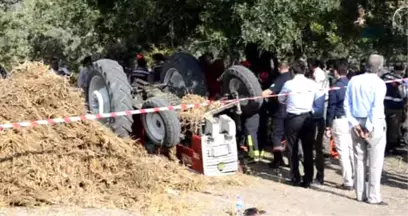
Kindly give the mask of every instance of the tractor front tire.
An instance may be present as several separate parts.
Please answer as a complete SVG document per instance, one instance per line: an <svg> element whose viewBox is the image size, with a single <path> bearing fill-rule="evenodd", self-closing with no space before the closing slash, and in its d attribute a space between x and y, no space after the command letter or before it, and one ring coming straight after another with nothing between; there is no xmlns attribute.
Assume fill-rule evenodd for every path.
<svg viewBox="0 0 408 216"><path fill-rule="evenodd" d="M237 92L240 98L257 97L262 95L262 89L260 84L257 78L252 71L245 67L240 65L233 65L226 70L222 76L222 94L232 94L233 92ZM253 115L259 112L263 103L263 99L261 98L242 101L241 106L242 114L248 117Z"/></svg>
<svg viewBox="0 0 408 216"><path fill-rule="evenodd" d="M87 72L88 76L88 80L86 94L86 100L89 109L94 114L100 113L121 112L119 111L133 110L132 104L133 100L131 92L132 89L123 70L122 66L120 66L118 62L108 59L101 59L95 62L94 62ZM101 122L107 125L120 137L128 137L132 135L132 130L133 120L132 116L116 116L118 117L106 118L101 121Z"/></svg>
<svg viewBox="0 0 408 216"><path fill-rule="evenodd" d="M142 114L141 118L144 129L147 136L152 143L158 146L162 146L168 148L170 148L180 143L180 139L181 129L180 122L178 118L177 113L169 110L170 111L164 111ZM171 105L164 99L160 97L153 97L146 100L143 105L141 109L145 109L161 107L167 107Z"/></svg>
<svg viewBox="0 0 408 216"><path fill-rule="evenodd" d="M173 55L164 63L161 74L161 82L168 84L167 89L170 92L175 94L181 98L188 93L192 94L196 94L202 96L208 96L208 92L205 73L198 60L193 56L187 53L177 53Z"/></svg>

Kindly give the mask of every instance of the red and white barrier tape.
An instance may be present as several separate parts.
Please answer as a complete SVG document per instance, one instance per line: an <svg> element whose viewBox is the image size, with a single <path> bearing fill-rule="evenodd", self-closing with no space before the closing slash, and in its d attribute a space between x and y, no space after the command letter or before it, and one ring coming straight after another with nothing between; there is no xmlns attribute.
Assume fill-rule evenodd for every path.
<svg viewBox="0 0 408 216"><path fill-rule="evenodd" d="M29 121L25 121L5 124L0 124L0 130L4 130L14 128L27 127L31 127L41 125L53 125L63 123L70 123L80 121L93 120L97 120L105 118L112 118L120 116L128 116L149 113L159 112L164 111L183 110L202 107L210 105L213 101L209 101L204 103L198 104L183 104L175 106L161 107L150 108L146 109L134 110L128 110L124 111L107 113L99 114L88 114L79 116L75 116L62 118L56 118L44 120Z"/></svg>
<svg viewBox="0 0 408 216"><path fill-rule="evenodd" d="M44 120L26 121L4 124L0 124L0 130L4 130L14 128L28 127L32 127L42 125L52 125L64 123L69 123L81 121L93 120L97 120L105 118L112 118L120 116L126 116L158 112L164 111L183 110L194 108L198 108L210 105L215 101L208 101L200 104L184 104L173 106L163 107L147 108L149 109L131 110L99 114L89 114L78 116L59 118L48 119ZM260 96L221 101L222 103L241 102L241 101L254 100L264 98L269 98L290 95L286 93L284 94L276 94L270 95L266 97ZM330 87L332 88L320 89L320 91L327 91L338 90L346 87ZM408 79L407 77L403 79L398 79L387 81L385 83L400 82ZM297 93L305 93L303 92L293 92L290 94Z"/></svg>

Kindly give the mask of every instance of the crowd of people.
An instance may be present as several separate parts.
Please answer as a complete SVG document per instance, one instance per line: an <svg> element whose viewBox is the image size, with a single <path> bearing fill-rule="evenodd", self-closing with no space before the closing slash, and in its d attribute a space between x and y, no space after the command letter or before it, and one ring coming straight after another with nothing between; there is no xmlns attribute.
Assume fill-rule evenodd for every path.
<svg viewBox="0 0 408 216"><path fill-rule="evenodd" d="M276 169L285 165L283 158L284 153L288 153L292 185L308 188L313 184L324 184L324 170L330 156L330 141L334 140L342 171L343 184L337 187L346 190L355 190L359 201L364 201L371 204L386 205L382 200L380 193L380 182L384 158L386 153L395 153L396 149L402 144L402 124L405 114L404 110L407 100L407 80L403 80L406 69L403 63L395 63L391 69L386 70L384 56L374 54L369 56L362 66L359 71L352 71L347 60L341 59L324 63L317 60L304 61L300 59L290 63L286 60L279 61L276 68L280 75L272 77L269 84L262 83L261 72L252 66L251 61L242 63L251 69L258 77L264 89L262 95L265 99L262 111L254 115L260 120L255 128L251 120L252 127L243 130L244 135L252 137L252 145L259 154L248 154L252 161L258 161L262 156L265 146L272 144L273 160L270 164L271 168ZM272 117L272 143L268 143L269 138L266 130L270 129L264 124ZM299 161L303 161L304 175L300 175L299 168ZM245 119L253 119L248 115ZM271 70L275 69L272 62ZM257 141L253 144L255 136ZM315 166L317 171L315 176Z"/></svg>
<svg viewBox="0 0 408 216"><path fill-rule="evenodd" d="M274 54L269 52L259 53L257 47L249 45L245 50L246 60L239 63L248 68L257 76L263 91L264 102L260 111L247 116L242 115L237 125L238 141L240 149L240 159L244 158L244 163L258 162L263 156L266 148L271 147L274 157L269 167L276 169L286 165L283 157L286 153L289 160L291 184L308 188L313 184L325 184L325 166L330 160L331 141L334 141L342 170L343 183L337 187L346 190L355 190L359 201L364 201L372 204L387 205L382 200L380 192L380 182L385 153L394 153L402 143L402 132L408 130L402 124L406 116L408 82L402 78L406 77L406 67L402 62L394 64L391 68L385 69L385 60L383 56L375 54L371 55L361 63L359 70L352 69L346 59L330 60L326 62L310 59L306 61L299 58L292 62L284 58L278 60ZM218 97L221 89L218 78L224 70L224 62L220 60L213 61L211 56L203 55L198 59L206 73L207 84L211 100ZM149 72L144 56L139 54L136 59L138 65L127 72L130 82L137 78L150 82L160 82L160 67L165 60L164 56L158 54L153 57L155 67ZM85 89L87 84L85 73L80 73L79 86ZM91 64L91 58L86 58L83 63L84 69ZM303 162L303 175L299 174L299 161ZM65 74L54 61L55 71Z"/></svg>

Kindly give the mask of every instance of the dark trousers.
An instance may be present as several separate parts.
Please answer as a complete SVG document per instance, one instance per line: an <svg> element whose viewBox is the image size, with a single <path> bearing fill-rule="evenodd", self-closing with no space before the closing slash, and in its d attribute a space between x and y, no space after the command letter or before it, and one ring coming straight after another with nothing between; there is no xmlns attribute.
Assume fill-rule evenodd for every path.
<svg viewBox="0 0 408 216"><path fill-rule="evenodd" d="M259 114L256 114L248 117L242 116L240 117L240 121L237 125L237 135L239 136L238 140L241 145L245 143L246 143L249 148L249 153L252 158L252 156L259 157L258 138L257 133L258 133L260 117Z"/></svg>
<svg viewBox="0 0 408 216"><path fill-rule="evenodd" d="M313 149L315 129L314 124L311 113L307 113L299 115L289 114L285 120L285 131L287 143L290 151L290 163L291 179L295 182L300 182L301 178L299 171L299 157L298 153L299 149L299 140L301 141L303 150L304 160L304 176L303 181L307 183L311 183L313 179L314 172L313 157Z"/></svg>
<svg viewBox="0 0 408 216"><path fill-rule="evenodd" d="M315 160L315 164L317 172L317 174L316 178L320 180L324 180L324 175L325 153L324 149L325 142L330 141L327 139L323 139L325 138L324 133L325 129L325 125L324 118L320 118L318 119L314 119L314 123L316 130L316 134L314 142L314 147L316 154Z"/></svg>
<svg viewBox="0 0 408 216"><path fill-rule="evenodd" d="M391 149L399 144L401 136L401 126L403 118L403 114L404 110L402 109L385 109L386 120L387 128L387 149Z"/></svg>
<svg viewBox="0 0 408 216"><path fill-rule="evenodd" d="M268 109L267 103L264 102L260 111L259 116L260 116L258 134L258 146L260 151L264 150L267 145L268 145L269 139L268 134L270 115Z"/></svg>
<svg viewBox="0 0 408 216"><path fill-rule="evenodd" d="M286 111L286 107L284 106L282 106L278 108L278 110L274 113L273 120L273 130L272 137L273 149L274 153L276 151L280 152L283 151L282 140L284 138L285 134L285 127Z"/></svg>

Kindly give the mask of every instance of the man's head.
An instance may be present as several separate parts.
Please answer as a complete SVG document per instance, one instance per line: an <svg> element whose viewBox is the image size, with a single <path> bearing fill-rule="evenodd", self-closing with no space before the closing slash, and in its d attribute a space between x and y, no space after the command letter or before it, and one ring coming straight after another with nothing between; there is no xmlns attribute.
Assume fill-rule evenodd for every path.
<svg viewBox="0 0 408 216"><path fill-rule="evenodd" d="M405 67L403 63L401 62L397 62L399 63L394 64L394 73L402 76L404 75Z"/></svg>
<svg viewBox="0 0 408 216"><path fill-rule="evenodd" d="M58 70L59 66L59 62L58 58L54 57L51 59L51 65L52 69L57 70Z"/></svg>
<svg viewBox="0 0 408 216"><path fill-rule="evenodd" d="M381 72L382 69L384 64L384 57L381 55L375 54L373 54L369 56L367 67L367 72L372 73L377 73Z"/></svg>
<svg viewBox="0 0 408 216"><path fill-rule="evenodd" d="M346 76L348 72L348 66L347 62L343 61L339 61L335 66L334 71L334 75L338 80L338 78Z"/></svg>
<svg viewBox="0 0 408 216"><path fill-rule="evenodd" d="M163 54L159 53L156 53L152 55L152 57L153 61L157 64L163 63L165 60L165 58Z"/></svg>
<svg viewBox="0 0 408 216"><path fill-rule="evenodd" d="M86 56L82 61L82 65L84 66L88 66L92 65L92 57L90 56Z"/></svg>
<svg viewBox="0 0 408 216"><path fill-rule="evenodd" d="M280 73L284 73L289 72L290 68L288 61L285 59L283 60L281 60L278 65L278 70Z"/></svg>
<svg viewBox="0 0 408 216"><path fill-rule="evenodd" d="M299 74L304 75L306 72L306 67L305 63L299 60L298 60L294 62L291 67L293 71L294 74L297 75Z"/></svg>
<svg viewBox="0 0 408 216"><path fill-rule="evenodd" d="M143 55L141 54L137 54L137 65L138 67L147 68L147 62Z"/></svg>

